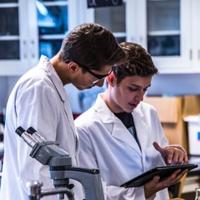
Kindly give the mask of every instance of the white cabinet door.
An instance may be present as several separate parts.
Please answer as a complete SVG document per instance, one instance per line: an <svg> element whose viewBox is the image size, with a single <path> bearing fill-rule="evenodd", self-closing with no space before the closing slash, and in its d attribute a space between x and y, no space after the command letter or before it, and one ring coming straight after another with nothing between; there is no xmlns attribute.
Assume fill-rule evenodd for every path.
<svg viewBox="0 0 200 200"><path fill-rule="evenodd" d="M159 69L160 73L182 73L191 72L195 70L192 64L192 22L192 0L188 1L189 0L134 0L134 5L131 5L136 12L136 16L131 18L132 14L131 12L127 13L128 15L128 19L133 18L133 25L135 28L129 34L132 41L136 41L146 47L153 57L154 62ZM131 26L131 23L128 24Z"/></svg>
<svg viewBox="0 0 200 200"><path fill-rule="evenodd" d="M125 41L127 37L126 30L126 10L127 8L126 1L123 1L123 4L119 6L113 6L93 8L88 8L87 5L87 1L79 0L78 1L78 5L79 13L78 11L79 17L79 23L85 23L89 22L94 23L92 22L98 23L104 26L113 32L119 42Z"/></svg>
<svg viewBox="0 0 200 200"><path fill-rule="evenodd" d="M37 13L38 30L39 40L39 55L44 55L50 58L54 56L59 50L63 39L68 32L69 30L69 2L66 0L44 0L42 1L36 1Z"/></svg>
<svg viewBox="0 0 200 200"><path fill-rule="evenodd" d="M1 25L0 32L0 75L19 75L25 72L30 66L30 65L34 63L36 58L32 51L35 51L36 46L34 46L34 42L36 34L36 30L35 28L30 32L28 25L32 26L34 22L33 17L31 21L28 11L28 5L26 0L1 0L0 5L0 21ZM34 12L34 7L31 6L31 11Z"/></svg>
<svg viewBox="0 0 200 200"><path fill-rule="evenodd" d="M193 69L194 67L195 71L200 72L200 24L200 1L198 0L192 0L192 18L191 22L192 36L191 35L192 41L192 46L191 53L193 64Z"/></svg>
<svg viewBox="0 0 200 200"><path fill-rule="evenodd" d="M37 22L35 26L34 26L38 33L38 38L36 39L38 44L38 50L37 55L39 56L44 55L50 58L57 54L60 49L62 42L63 39L72 28L78 24L77 19L78 13L76 5L77 7L78 5L77 0L34 0L36 3L36 12Z"/></svg>

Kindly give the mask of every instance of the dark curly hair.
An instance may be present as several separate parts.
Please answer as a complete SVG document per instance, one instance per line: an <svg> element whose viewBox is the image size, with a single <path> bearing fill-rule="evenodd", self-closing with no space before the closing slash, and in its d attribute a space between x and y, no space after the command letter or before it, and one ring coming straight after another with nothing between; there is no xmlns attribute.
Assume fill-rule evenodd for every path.
<svg viewBox="0 0 200 200"><path fill-rule="evenodd" d="M72 61L76 62L81 65L86 66L91 69L97 70L101 69L102 66L107 65L113 65L121 61L125 60L125 53L119 45L116 40L113 34L109 30L102 26L98 24L92 23L87 23L78 26L73 29L63 41L60 51L59 50L59 55L62 60L66 62L68 61Z"/></svg>
<svg viewBox="0 0 200 200"><path fill-rule="evenodd" d="M113 68L114 73L117 78L118 83L124 78L127 76L139 76L144 77L151 76L157 73L158 71L153 62L150 54L140 45L135 43L127 42L122 42L124 43L120 43L120 45L123 49L127 55L127 61L125 64L119 65L115 65Z"/></svg>

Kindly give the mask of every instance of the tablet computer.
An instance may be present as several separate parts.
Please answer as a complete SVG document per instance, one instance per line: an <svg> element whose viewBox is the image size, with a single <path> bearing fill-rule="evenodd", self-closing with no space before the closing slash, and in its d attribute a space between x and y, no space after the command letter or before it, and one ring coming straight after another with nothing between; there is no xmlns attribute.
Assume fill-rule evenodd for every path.
<svg viewBox="0 0 200 200"><path fill-rule="evenodd" d="M154 168L136 177L126 182L119 187L126 187L124 188L133 187L138 187L143 185L147 182L151 180L155 175L160 176L161 180L169 176L174 172L179 169L182 171L187 169L190 170L194 169L195 168L199 166L195 164L176 164L178 165L174 165L162 166Z"/></svg>

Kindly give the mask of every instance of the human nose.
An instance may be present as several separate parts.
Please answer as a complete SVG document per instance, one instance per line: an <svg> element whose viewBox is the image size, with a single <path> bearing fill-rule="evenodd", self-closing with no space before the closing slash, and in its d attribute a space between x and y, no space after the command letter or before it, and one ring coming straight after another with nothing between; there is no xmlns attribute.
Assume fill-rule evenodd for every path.
<svg viewBox="0 0 200 200"><path fill-rule="evenodd" d="M143 90L139 90L136 95L136 99L139 101L143 101L143 99L145 92Z"/></svg>

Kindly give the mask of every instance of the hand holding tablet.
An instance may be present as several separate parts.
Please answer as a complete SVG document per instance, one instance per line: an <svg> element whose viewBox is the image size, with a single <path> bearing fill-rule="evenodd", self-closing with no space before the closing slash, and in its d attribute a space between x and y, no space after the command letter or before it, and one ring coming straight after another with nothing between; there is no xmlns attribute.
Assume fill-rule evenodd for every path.
<svg viewBox="0 0 200 200"><path fill-rule="evenodd" d="M134 187L138 187L143 185L149 181L155 176L160 176L160 178L161 180L169 176L174 172L179 169L179 170L183 171L187 169L187 170L191 170L197 167L199 165L193 164L180 164L176 165L162 166L154 168L136 177L128 181L121 185L121 187L127 187L125 188Z"/></svg>

